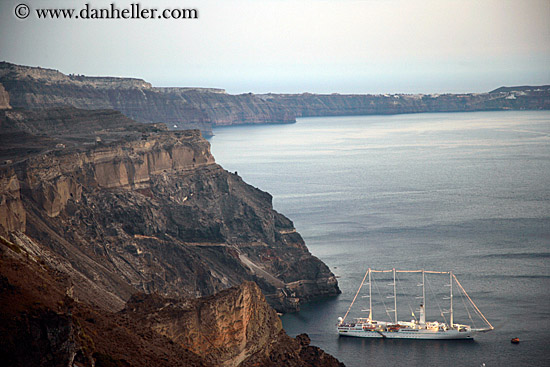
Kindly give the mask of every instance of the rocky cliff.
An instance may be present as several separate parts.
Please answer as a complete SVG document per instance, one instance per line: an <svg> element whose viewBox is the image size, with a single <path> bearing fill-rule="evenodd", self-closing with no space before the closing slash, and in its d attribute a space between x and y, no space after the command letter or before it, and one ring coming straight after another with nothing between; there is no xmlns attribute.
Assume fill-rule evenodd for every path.
<svg viewBox="0 0 550 367"><path fill-rule="evenodd" d="M550 109L550 86L542 87L519 87L501 88L489 93L449 94L421 94L349 95L332 94L326 95L305 93L301 94L269 94L259 96L265 100L283 106L294 113L298 117L319 116L356 115L375 115L432 112L463 112L493 110L527 110Z"/></svg>
<svg viewBox="0 0 550 367"><path fill-rule="evenodd" d="M223 92L193 88L157 88L158 91L175 98L179 98L192 105L201 107L207 115L214 126L225 126L243 124L280 123L291 123L295 122L295 114L279 104L264 100L251 93L237 95L233 95Z"/></svg>
<svg viewBox="0 0 550 367"><path fill-rule="evenodd" d="M43 111L3 110L0 115L0 141L6 142L0 150L0 214L0 233L54 267L68 273L75 284L75 297L109 310L119 310L135 291L156 292L169 297L209 295L247 280L257 281L272 306L281 311L295 310L301 303L317 297L339 294L336 279L326 265L310 254L290 220L273 210L271 195L244 183L239 176L228 172L214 162L208 142L196 131L169 132L160 125L137 124L119 113L111 111L86 111L68 108Z"/></svg>
<svg viewBox="0 0 550 367"><path fill-rule="evenodd" d="M165 298L159 295L135 294L120 312L111 312L77 299L74 295L75 286L67 274L51 267L33 254L0 236L0 355L3 365L16 367L37 366L119 367L172 366L203 367L210 366L311 366L330 367L343 366L336 359L317 348L309 345L309 339L305 334L293 339L286 335L274 310L268 306L260 290L255 283L247 282L207 298Z"/></svg>
<svg viewBox="0 0 550 367"><path fill-rule="evenodd" d="M0 81L9 93L12 106L30 109L70 106L83 109L114 109L139 122L152 123L161 122L166 123L169 128L180 129L199 129L206 135L212 134L212 126L255 123L288 123L295 122L294 115L281 106L265 101L252 94L230 95L221 90L204 88L156 88L142 79L106 77L88 77L80 75L66 75L56 70L16 65L0 61Z"/></svg>
<svg viewBox="0 0 550 367"><path fill-rule="evenodd" d="M341 364L332 357L315 347L309 347L309 339L305 334L293 339L288 337L282 328L281 322L274 310L268 307L262 294L254 282L245 282L241 286L223 291L214 296L184 301L168 300L153 296L137 295L130 300L121 314L133 319L198 355L203 356L207 363L212 365L229 366L340 366Z"/></svg>
<svg viewBox="0 0 550 367"><path fill-rule="evenodd" d="M11 106L29 109L68 106L85 109L114 109L137 121L149 123L164 122L172 129L199 129L206 135L212 134L212 127L242 124L273 123L291 123L296 121L296 117L319 116L389 114L431 112L458 112L494 110L550 109L550 88L546 86L503 87L488 93L442 94L390 94L380 95L310 94L271 94L259 95L251 94L231 95L221 89L203 88L158 88L141 79L108 77L90 77L79 75L66 75L56 70L16 65L0 61L0 82L9 94ZM0 109L4 97L0 88Z"/></svg>
<svg viewBox="0 0 550 367"><path fill-rule="evenodd" d="M10 104L9 103L9 95L1 83L0 84L0 109L7 109L11 108Z"/></svg>

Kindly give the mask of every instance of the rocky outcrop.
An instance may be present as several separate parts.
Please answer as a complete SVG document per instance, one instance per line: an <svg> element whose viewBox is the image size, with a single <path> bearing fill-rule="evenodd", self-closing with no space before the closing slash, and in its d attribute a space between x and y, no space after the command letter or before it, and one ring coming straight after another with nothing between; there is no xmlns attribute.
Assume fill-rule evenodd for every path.
<svg viewBox="0 0 550 367"><path fill-rule="evenodd" d="M257 281L272 306L281 311L295 310L301 303L317 297L339 294L336 278L323 263L311 255L289 219L274 211L270 195L245 183L238 175L227 172L214 162L208 142L196 131L169 132L157 125L136 124L119 113L110 111L86 111L67 108L42 111L9 110L0 115L3 135L20 135L0 150L2 192L0 232L30 252L74 276L76 297L110 310L119 309L134 291L155 292L171 297L208 295L248 280ZM15 152L27 152L13 159ZM35 134L42 134L42 141Z"/></svg>
<svg viewBox="0 0 550 367"><path fill-rule="evenodd" d="M256 283L247 282L214 295L202 298L165 298L155 294L135 294L120 312L112 312L96 307L74 297L75 285L68 274L52 268L18 245L0 237L0 357L4 364L15 367L24 366L78 366L82 367L127 366L185 366L189 367L224 366L304 366L335 367L344 365L320 349L309 345L309 338L304 334L294 339L287 336L275 311L268 305Z"/></svg>
<svg viewBox="0 0 550 367"><path fill-rule="evenodd" d="M11 108L10 104L9 103L9 96L8 92L4 89L3 85L0 83L0 109L7 109Z"/></svg>
<svg viewBox="0 0 550 367"><path fill-rule="evenodd" d="M208 364L215 365L237 366L254 354L259 353L269 355L271 345L283 331L280 319L272 308L268 306L260 290L255 283L245 282L241 286L225 290L213 296L179 301L174 299L168 300L157 296L147 295L138 295L129 300L123 313L163 335L179 345L184 346L198 355L205 356Z"/></svg>
<svg viewBox="0 0 550 367"><path fill-rule="evenodd" d="M8 174L0 179L0 227L4 228L7 231L21 231L25 229L26 225L26 214L21 199L19 182L16 176Z"/></svg>
<svg viewBox="0 0 550 367"><path fill-rule="evenodd" d="M69 274L50 267L43 261L19 246L0 236L0 355L3 365L18 367L28 366L53 367L78 366L82 367L121 366L173 366L182 365L194 367L207 366L201 357L180 346L176 346L164 337L126 317L97 308L73 298L73 287Z"/></svg>
<svg viewBox="0 0 550 367"><path fill-rule="evenodd" d="M310 345L309 337L304 333L295 339L288 337L282 328L281 321L273 309L268 306L258 286L252 282L245 282L238 287L234 287L209 297L190 300L169 300L153 295L137 295L131 298L122 313L166 337L178 345L184 346L194 353L203 357L209 365L229 366L343 366L335 358Z"/></svg>

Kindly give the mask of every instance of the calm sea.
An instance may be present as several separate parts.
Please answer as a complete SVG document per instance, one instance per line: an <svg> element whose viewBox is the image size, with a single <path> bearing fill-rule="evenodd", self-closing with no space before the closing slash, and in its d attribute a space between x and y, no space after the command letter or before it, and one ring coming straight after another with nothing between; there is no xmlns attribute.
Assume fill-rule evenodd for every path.
<svg viewBox="0 0 550 367"><path fill-rule="evenodd" d="M342 295L305 305L300 312L283 316L283 326L291 336L306 332L314 344L334 355L348 366L436 366L550 366L550 111L512 111L378 116L303 118L293 125L270 125L217 128L210 140L215 158L227 170L236 171L249 183L273 194L275 209L292 219L311 252L325 262L338 277ZM496 329L492 332L478 335L475 341L422 341L363 339L339 337L335 329L337 318L344 315L368 267L375 269L422 269L454 272L477 305ZM436 290L433 301L427 301L429 319L441 316L437 301L444 312L446 302ZM360 316L368 301L360 296L349 317ZM410 320L412 308L406 302L399 308L399 319ZM381 301L376 301L375 318L388 319ZM385 297L388 279L380 279L380 294L386 304L394 301ZM417 292L417 279L404 279L405 285ZM519 345L509 343L512 337L520 337ZM403 300L408 291L402 288L398 293ZM461 302L455 297L457 309Z"/></svg>

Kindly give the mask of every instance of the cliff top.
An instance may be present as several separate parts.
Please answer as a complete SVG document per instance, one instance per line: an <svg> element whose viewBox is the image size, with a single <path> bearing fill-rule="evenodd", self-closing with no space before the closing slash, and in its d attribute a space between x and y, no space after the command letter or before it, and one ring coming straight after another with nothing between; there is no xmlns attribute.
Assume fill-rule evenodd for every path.
<svg viewBox="0 0 550 367"><path fill-rule="evenodd" d="M523 91L521 92L534 91L550 91L550 85L542 85L538 86L515 86L509 87L503 86L496 89L488 93L503 93L516 92Z"/></svg>
<svg viewBox="0 0 550 367"><path fill-rule="evenodd" d="M89 76L78 74L64 74L58 70L40 67L20 65L11 63L4 61L0 61L0 78L16 80L33 79L47 83L62 83L73 84L79 86L89 86L100 89L129 89L133 88L142 89L154 89L158 92L167 93L185 93L192 92L221 94L228 95L225 89L221 88L195 87L153 87L152 84L140 78L126 77L100 76ZM355 93L350 94L346 93L316 93L305 92L301 93L269 93L263 94L243 93L243 95L254 95L264 100L270 97L300 97L323 96L411 96L468 95L476 95L481 93L460 93L456 94L444 93L418 93L414 94L404 93L381 93L377 94ZM513 86L509 87L503 86L486 93L506 93L514 91L538 91L542 90L546 91L550 90L550 85L541 85L537 86Z"/></svg>
<svg viewBox="0 0 550 367"><path fill-rule="evenodd" d="M76 150L86 150L101 145L105 146L115 142L126 141L146 140L150 135L183 136L198 138L201 133L197 130L189 130L174 132L169 132L164 124L143 124L135 122L117 111L111 110L83 110L70 107L61 107L42 110L32 110L14 109L0 110L0 163L24 159L32 155L56 151L65 153Z"/></svg>
<svg viewBox="0 0 550 367"><path fill-rule="evenodd" d="M182 92L184 93L189 92L208 93L223 94L227 94L226 89L216 88L194 87L155 87L156 90L160 92L167 93Z"/></svg>
<svg viewBox="0 0 550 367"><path fill-rule="evenodd" d="M102 89L125 89L134 88L149 89L153 86L142 79L126 77L95 76L90 76L70 74L68 75L62 73L58 70L39 67L17 65L3 61L0 64L0 78L4 78L8 76L12 79L32 79L39 80L46 83L51 83L72 84L80 86L87 86Z"/></svg>

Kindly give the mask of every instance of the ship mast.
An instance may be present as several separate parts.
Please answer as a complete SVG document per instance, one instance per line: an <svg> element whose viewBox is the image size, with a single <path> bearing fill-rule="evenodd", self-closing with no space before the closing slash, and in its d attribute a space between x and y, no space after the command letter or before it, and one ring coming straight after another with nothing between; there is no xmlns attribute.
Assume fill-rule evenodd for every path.
<svg viewBox="0 0 550 367"><path fill-rule="evenodd" d="M393 269L393 279L394 297L394 306L395 322L397 323L397 307L396 288L396 271L394 267Z"/></svg>
<svg viewBox="0 0 550 367"><path fill-rule="evenodd" d="M367 277L367 275L371 272L370 267L365 274L361 283L350 305L348 309L343 318L339 321L341 325L343 323L350 311L356 299L359 294L364 283Z"/></svg>
<svg viewBox="0 0 550 367"><path fill-rule="evenodd" d="M422 303L420 312L421 312L420 318L420 322L423 326L425 323L426 303L425 290L425 271L426 270L422 269Z"/></svg>
<svg viewBox="0 0 550 367"><path fill-rule="evenodd" d="M424 308L425 309L426 309L426 305L425 290L425 272L423 268L422 273L422 297Z"/></svg>
<svg viewBox="0 0 550 367"><path fill-rule="evenodd" d="M453 275L452 271L449 272L450 276L450 327L453 328L453 322L454 324L453 317Z"/></svg>
<svg viewBox="0 0 550 367"><path fill-rule="evenodd" d="M453 295L453 278L456 283L460 292L465 296L473 307L477 315L482 318L484 322L488 325L488 328L478 329L472 329L472 331L483 332L493 330L494 328L471 299L452 271L448 272L419 270L401 270L399 271L394 268L390 270L375 270L368 268L354 297L343 318L339 318L339 325L343 325L344 321L348 315L360 292L368 276L369 290L369 320L372 321L372 273L376 272L383 273L393 272L393 284L388 284L393 286L394 309L392 310L387 308L385 303L386 314L390 317L390 312L393 311L396 324L398 322L397 305L397 288L396 290L397 277L396 272L411 273L422 273L422 304L420 308L420 318L419 325L425 325L425 306L426 302L425 285L425 274L449 274L450 283L448 285L450 288L450 298L443 297L450 300L450 309L440 313L450 313L450 328L455 328L454 324ZM392 296L388 296L385 298L392 298Z"/></svg>
<svg viewBox="0 0 550 367"><path fill-rule="evenodd" d="M369 277L369 320L372 320L372 288L371 277L372 277L371 273L371 269L369 267L368 271Z"/></svg>

